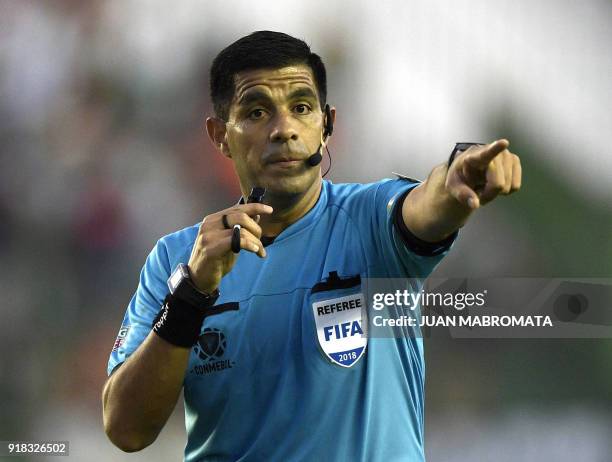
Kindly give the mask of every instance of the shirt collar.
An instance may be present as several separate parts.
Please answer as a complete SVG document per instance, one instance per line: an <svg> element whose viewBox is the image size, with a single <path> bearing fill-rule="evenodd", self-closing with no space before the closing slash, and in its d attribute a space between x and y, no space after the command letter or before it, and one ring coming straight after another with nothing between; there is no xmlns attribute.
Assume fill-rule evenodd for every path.
<svg viewBox="0 0 612 462"><path fill-rule="evenodd" d="M262 243L266 246L271 244L274 242L279 242L299 232L309 226L317 220L322 213L326 206L328 201L328 190L330 185L330 181L324 179L322 182L321 191L318 199L314 206L302 217L282 231L280 234L274 237L262 237ZM242 196L238 202L239 205L245 203L245 199Z"/></svg>

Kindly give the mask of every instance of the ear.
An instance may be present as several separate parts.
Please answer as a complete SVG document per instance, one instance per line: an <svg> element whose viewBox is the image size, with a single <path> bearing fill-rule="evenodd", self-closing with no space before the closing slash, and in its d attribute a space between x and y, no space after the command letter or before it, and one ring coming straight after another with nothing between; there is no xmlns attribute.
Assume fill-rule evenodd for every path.
<svg viewBox="0 0 612 462"><path fill-rule="evenodd" d="M226 157L231 158L231 154L228 147L226 137L226 123L221 119L214 117L208 117L206 120L206 132L211 142L216 150Z"/></svg>

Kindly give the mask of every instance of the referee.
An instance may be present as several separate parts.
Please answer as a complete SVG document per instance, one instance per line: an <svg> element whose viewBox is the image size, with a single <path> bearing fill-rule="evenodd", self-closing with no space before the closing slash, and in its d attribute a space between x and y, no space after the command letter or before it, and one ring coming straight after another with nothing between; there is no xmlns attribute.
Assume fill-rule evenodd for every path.
<svg viewBox="0 0 612 462"><path fill-rule="evenodd" d="M367 338L364 334L362 280L366 278L427 277L449 249L461 228L476 209L501 195L520 189L521 169L518 157L508 150L509 142L503 139L487 144L456 145L448 162L434 168L424 183L404 178L367 184L334 184L321 178L321 154L332 133L337 110L327 104L325 66L304 42L282 33L261 31L242 38L221 51L212 63L210 83L215 115L206 120L207 134L217 150L234 162L243 197L238 204L204 217L202 222L159 239L146 261L109 358L107 382L102 395L105 433L116 446L127 452L138 451L155 442L184 388L187 438L184 461L424 461L424 346L421 338Z"/></svg>

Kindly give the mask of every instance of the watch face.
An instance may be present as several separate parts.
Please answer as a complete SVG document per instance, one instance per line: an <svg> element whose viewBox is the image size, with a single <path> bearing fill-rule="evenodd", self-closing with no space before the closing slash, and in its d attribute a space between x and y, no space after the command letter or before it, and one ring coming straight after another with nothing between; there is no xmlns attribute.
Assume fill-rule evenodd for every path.
<svg viewBox="0 0 612 462"><path fill-rule="evenodd" d="M174 291L181 280L182 278L182 272L180 271L175 271L171 276L168 282L172 291Z"/></svg>
<svg viewBox="0 0 612 462"><path fill-rule="evenodd" d="M187 270L185 265L181 263L177 267L168 280L168 285L172 294L175 291L182 279L189 277L189 274Z"/></svg>
<svg viewBox="0 0 612 462"><path fill-rule="evenodd" d="M180 263L171 275L167 282L171 294L178 299L188 303L195 307L204 306L212 306L215 302L219 295L217 289L211 294L205 294L198 291L190 280L190 274L187 265Z"/></svg>

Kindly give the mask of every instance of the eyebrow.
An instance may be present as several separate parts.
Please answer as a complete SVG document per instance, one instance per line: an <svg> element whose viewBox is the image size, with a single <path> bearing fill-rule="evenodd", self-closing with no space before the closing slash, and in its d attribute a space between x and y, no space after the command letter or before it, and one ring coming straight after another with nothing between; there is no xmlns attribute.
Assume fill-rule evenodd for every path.
<svg viewBox="0 0 612 462"><path fill-rule="evenodd" d="M238 102L238 105L242 106L246 106L252 103L264 100L268 101L271 97L262 91L254 90L255 91L248 92L242 96Z"/></svg>
<svg viewBox="0 0 612 462"><path fill-rule="evenodd" d="M310 99L316 99L317 97L313 91L310 88L304 87L295 90L289 94L289 99L292 100L303 98Z"/></svg>
<svg viewBox="0 0 612 462"><path fill-rule="evenodd" d="M246 106L251 104L255 102L264 101L270 101L270 97L267 93L258 90L254 90L243 95L238 102L238 106ZM311 88L303 87L304 88L299 88L291 92L288 96L288 100L293 100L303 98L308 99L312 99L316 100L317 97Z"/></svg>

